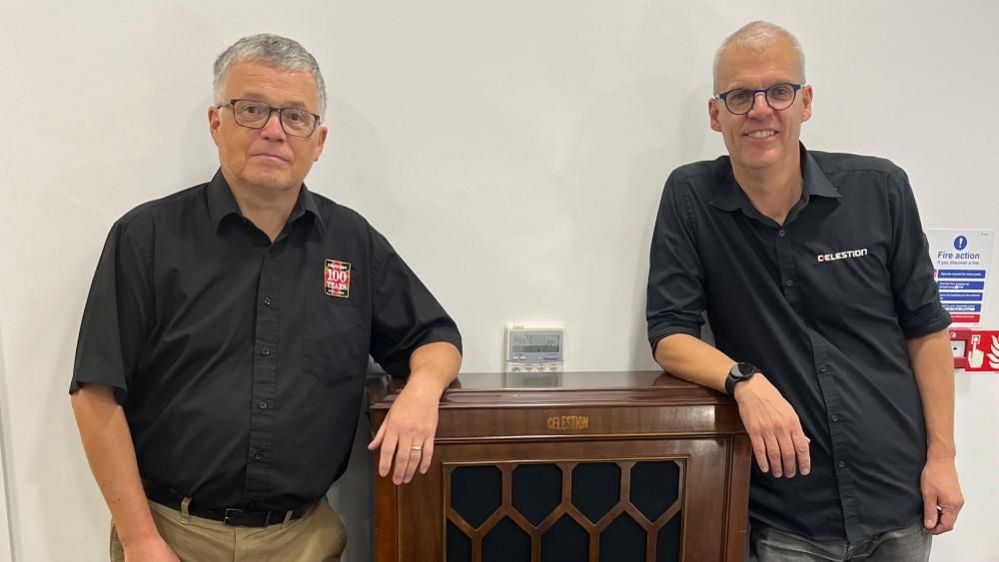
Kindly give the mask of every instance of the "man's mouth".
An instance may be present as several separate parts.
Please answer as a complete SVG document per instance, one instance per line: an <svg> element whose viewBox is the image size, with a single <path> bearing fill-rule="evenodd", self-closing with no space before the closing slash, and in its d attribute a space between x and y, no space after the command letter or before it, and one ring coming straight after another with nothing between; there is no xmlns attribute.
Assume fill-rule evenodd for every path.
<svg viewBox="0 0 999 562"><path fill-rule="evenodd" d="M259 153L252 156L263 158L270 160L285 162L288 162L288 159L278 155L269 153Z"/></svg>
<svg viewBox="0 0 999 562"><path fill-rule="evenodd" d="M770 129L765 130L761 130L749 132L745 135L752 138L766 138L778 135L776 130Z"/></svg>

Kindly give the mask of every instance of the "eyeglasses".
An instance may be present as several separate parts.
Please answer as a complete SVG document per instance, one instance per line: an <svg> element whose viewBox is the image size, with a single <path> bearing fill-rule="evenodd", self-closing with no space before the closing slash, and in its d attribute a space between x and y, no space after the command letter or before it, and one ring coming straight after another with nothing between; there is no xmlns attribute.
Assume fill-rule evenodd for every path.
<svg viewBox="0 0 999 562"><path fill-rule="evenodd" d="M722 100L729 112L735 115L744 115L751 111L755 103L757 94L763 93L767 104L776 111L781 111L787 109L794 103L797 91L802 88L802 84L780 83L764 89L755 90L743 88L739 88L718 94L718 99Z"/></svg>
<svg viewBox="0 0 999 562"><path fill-rule="evenodd" d="M298 108L289 107L281 108L270 106L265 103L249 100L233 99L226 103L215 106L219 108L232 105L233 111L233 116L236 123L241 126L253 129L261 129L265 127L273 112L277 112L283 129L286 134L297 137L309 137L315 130L320 120L320 116Z"/></svg>

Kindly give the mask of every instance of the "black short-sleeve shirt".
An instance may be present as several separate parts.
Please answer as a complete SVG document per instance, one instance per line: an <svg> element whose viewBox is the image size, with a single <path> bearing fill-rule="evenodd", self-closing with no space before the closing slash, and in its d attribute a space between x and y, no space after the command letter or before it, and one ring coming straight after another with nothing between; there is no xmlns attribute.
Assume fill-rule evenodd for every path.
<svg viewBox="0 0 999 562"><path fill-rule="evenodd" d="M284 511L321 497L345 469L355 433L369 353L392 375L408 375L410 353L430 342L450 342L460 349L460 336L453 321L386 240L357 213L303 187L286 226L274 243L242 215L220 171L210 182L140 206L113 225L95 273L80 331L71 391L85 384L110 385L124 409L134 441L141 477L152 485L170 488L207 508L240 506Z"/></svg>
<svg viewBox="0 0 999 562"><path fill-rule="evenodd" d="M915 523L921 515L920 474L925 463L926 439L922 405L907 354L906 340L946 329L951 319L941 305L915 201L905 172L885 159L807 151L802 146L803 194L782 226L758 212L735 181L728 156L677 168L666 181L652 242L647 305L648 334L653 350L660 339L677 332L698 336L706 312L718 348L733 359L757 364L795 409L811 442L812 474L776 480L753 466L750 517L774 527L818 539L851 541Z"/></svg>

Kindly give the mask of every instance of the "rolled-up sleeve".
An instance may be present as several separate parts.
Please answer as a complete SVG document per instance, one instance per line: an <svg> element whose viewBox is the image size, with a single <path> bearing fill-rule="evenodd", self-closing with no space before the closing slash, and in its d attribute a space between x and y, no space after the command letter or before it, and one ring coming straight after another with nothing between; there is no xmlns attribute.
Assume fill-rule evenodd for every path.
<svg viewBox="0 0 999 562"><path fill-rule="evenodd" d="M111 386L119 403L124 403L134 374L136 370L154 313L149 280L149 253L141 247L137 239L134 226L123 218L113 226L108 236L96 269L86 304L79 333L70 394L87 383Z"/></svg>
<svg viewBox="0 0 999 562"><path fill-rule="evenodd" d="M668 178L663 191L651 244L650 263L646 311L648 336L653 352L659 340L672 334L683 333L698 337L704 321L705 300L703 266L696 247L696 224L693 219L689 187L677 171Z"/></svg>
<svg viewBox="0 0 999 562"><path fill-rule="evenodd" d="M917 207L907 176L900 168L889 177L887 194L892 224L892 253L889 266L896 311L901 329L907 339L919 337L947 328L952 320L941 304L938 289L934 279L934 269L929 254L927 239L923 231Z"/></svg>
<svg viewBox="0 0 999 562"><path fill-rule="evenodd" d="M384 237L372 228L372 330L371 355L385 371L395 376L407 376L409 372L409 360L413 351L426 344L438 342L449 342L461 352L462 346L460 334L455 323L440 304Z"/></svg>

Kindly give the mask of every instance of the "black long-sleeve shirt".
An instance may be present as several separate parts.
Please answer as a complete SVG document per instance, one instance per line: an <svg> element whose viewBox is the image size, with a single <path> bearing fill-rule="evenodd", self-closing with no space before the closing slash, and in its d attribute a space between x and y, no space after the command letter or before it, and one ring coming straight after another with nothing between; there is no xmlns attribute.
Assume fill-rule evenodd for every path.
<svg viewBox="0 0 999 562"><path fill-rule="evenodd" d="M884 159L802 150L803 195L781 226L757 211L735 181L728 156L677 168L666 182L652 242L647 306L648 334L653 350L660 339L677 332L698 336L706 311L718 348L733 359L757 365L794 408L810 441L811 475L777 479L752 467L750 517L779 529L818 539L853 541L919 521L922 510L919 475L925 463L926 437L922 405L905 341L947 328L951 318L940 304L927 244L905 172Z"/></svg>

